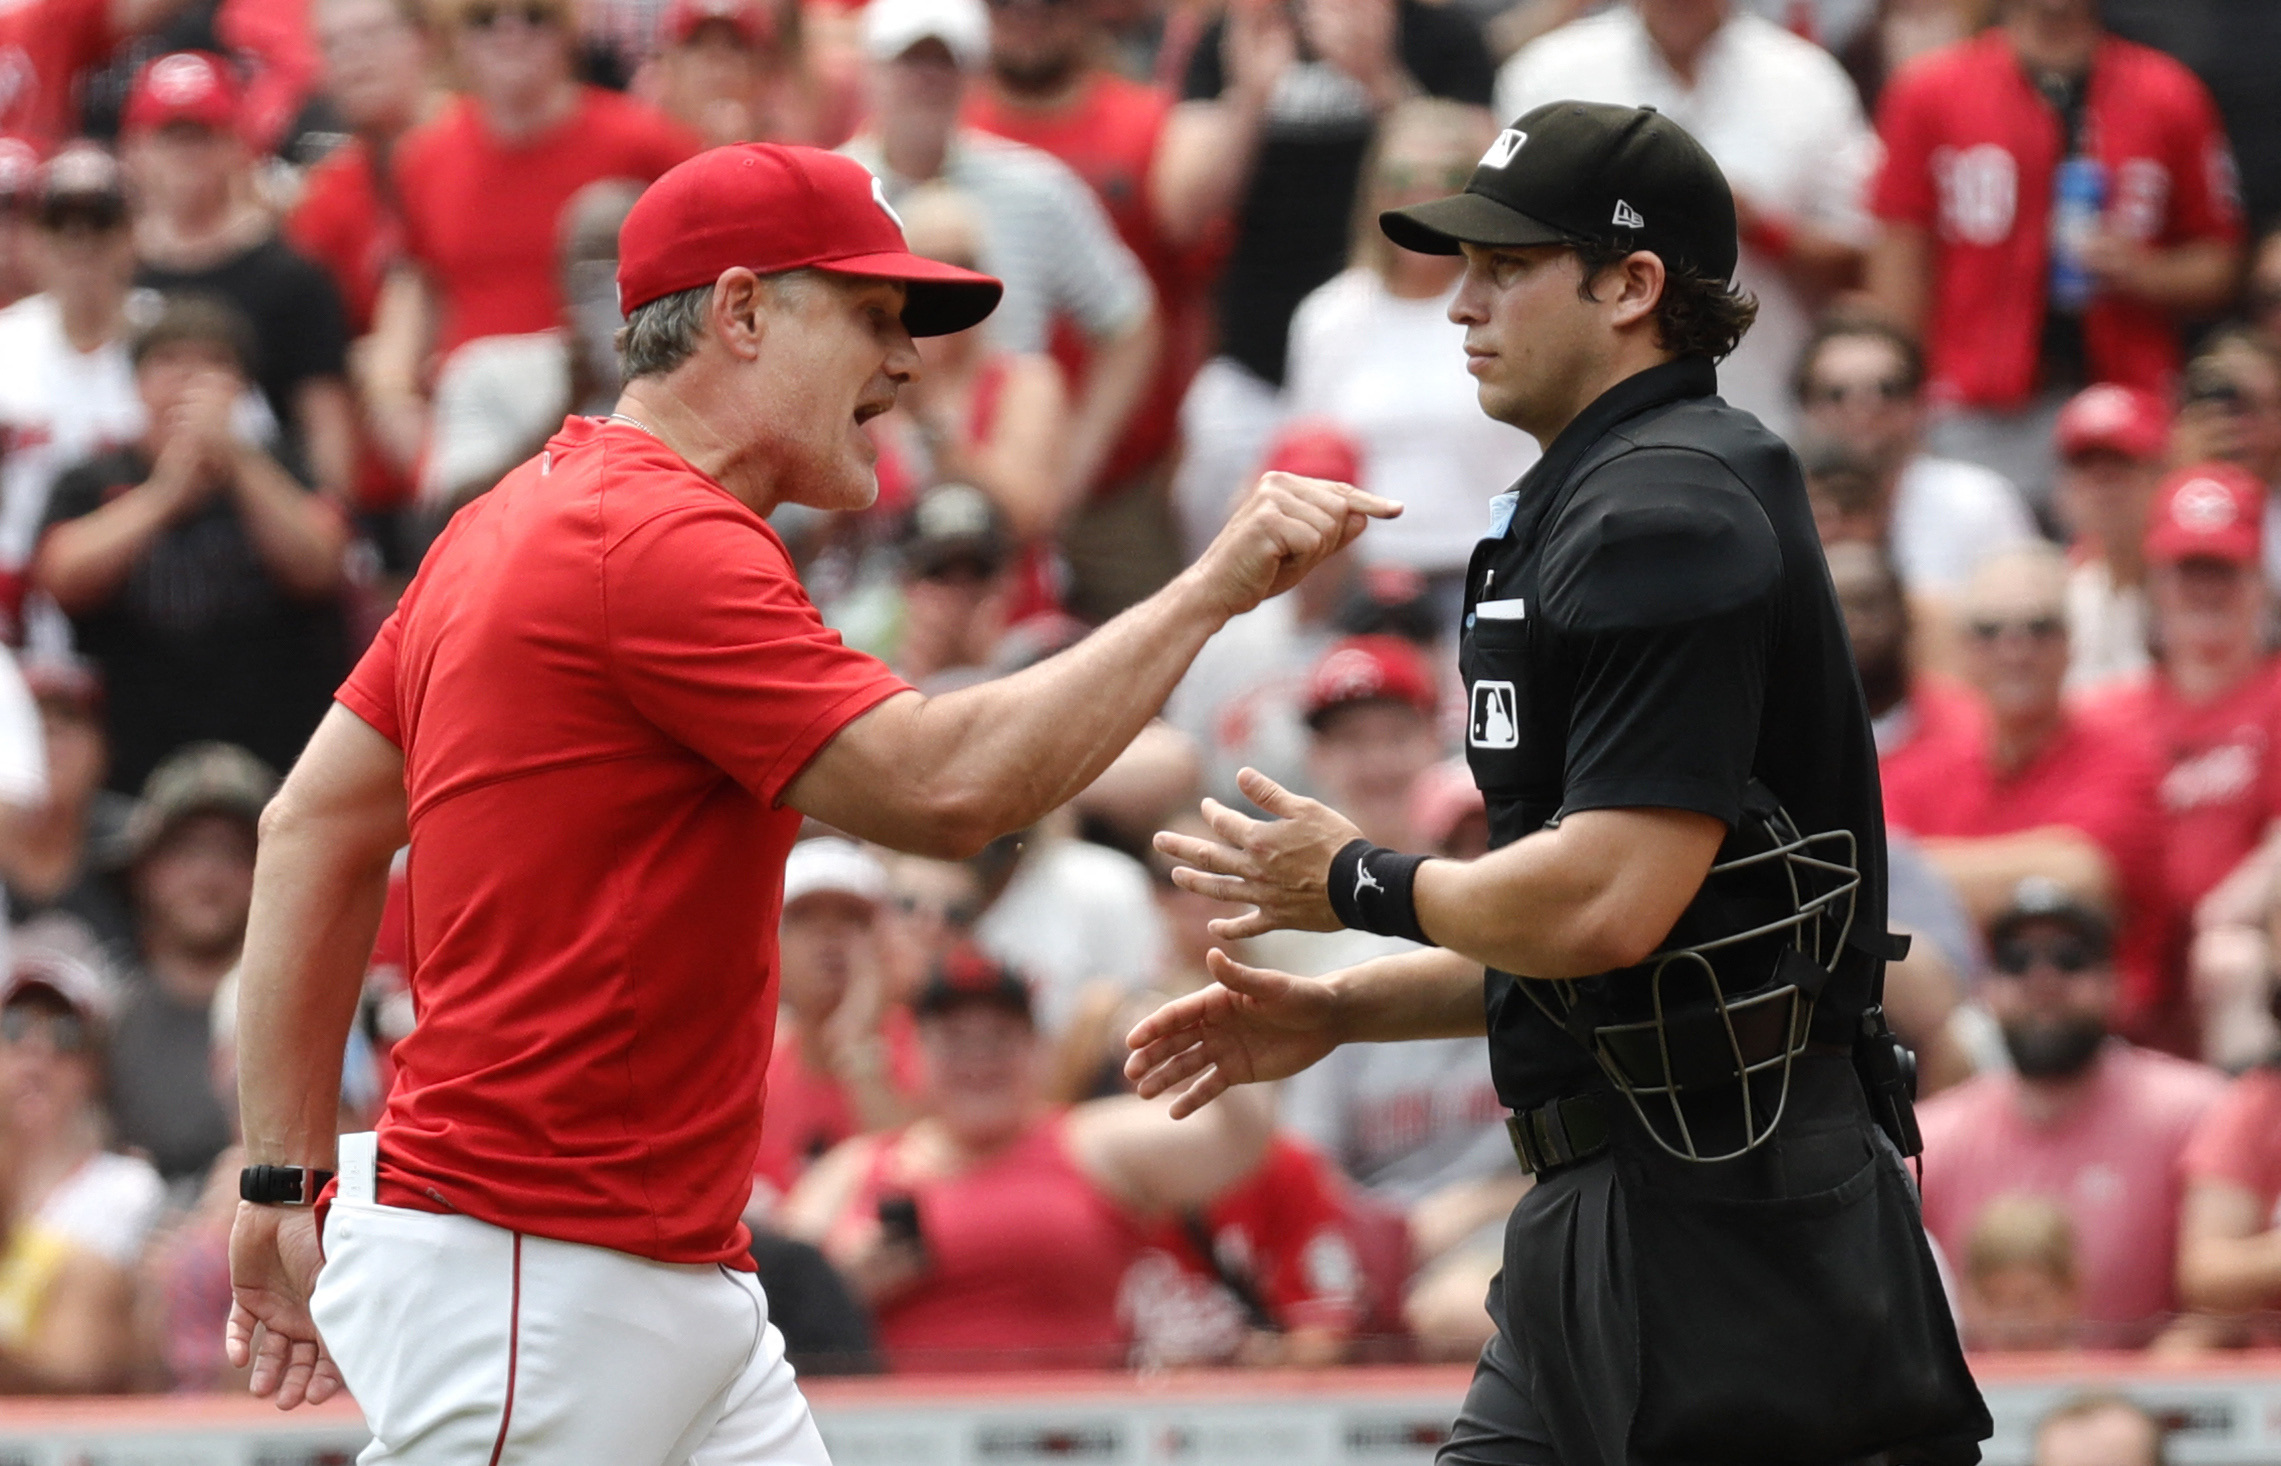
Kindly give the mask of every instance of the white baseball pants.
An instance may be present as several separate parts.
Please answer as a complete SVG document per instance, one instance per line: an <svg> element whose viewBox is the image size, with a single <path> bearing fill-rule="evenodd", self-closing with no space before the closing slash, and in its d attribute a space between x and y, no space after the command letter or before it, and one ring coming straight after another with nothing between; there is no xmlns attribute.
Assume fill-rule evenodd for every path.
<svg viewBox="0 0 2281 1466"><path fill-rule="evenodd" d="M358 1461L419 1466L829 1466L829 1458L754 1276L713 1265L668 1265L609 1250L515 1233L471 1219L341 1199L331 1207L324 1234L326 1259L312 1299L312 1316L375 1437Z"/></svg>

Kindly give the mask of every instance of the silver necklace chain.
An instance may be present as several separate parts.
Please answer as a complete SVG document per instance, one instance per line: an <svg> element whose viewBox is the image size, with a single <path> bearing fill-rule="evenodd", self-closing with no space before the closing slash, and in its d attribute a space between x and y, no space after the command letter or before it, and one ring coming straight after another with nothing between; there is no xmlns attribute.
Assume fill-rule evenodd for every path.
<svg viewBox="0 0 2281 1466"><path fill-rule="evenodd" d="M613 411L607 415L607 419L626 423L654 439L658 437L657 433L646 424L635 418L621 412Z"/></svg>

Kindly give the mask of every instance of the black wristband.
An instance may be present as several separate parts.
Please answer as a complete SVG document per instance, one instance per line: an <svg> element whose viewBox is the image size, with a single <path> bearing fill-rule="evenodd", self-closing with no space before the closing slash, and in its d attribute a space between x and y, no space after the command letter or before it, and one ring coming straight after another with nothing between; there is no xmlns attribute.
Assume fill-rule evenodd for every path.
<svg viewBox="0 0 2281 1466"><path fill-rule="evenodd" d="M1338 850L1331 863L1326 890L1334 912L1348 929L1402 938L1424 945L1434 945L1421 928L1414 905L1414 883L1417 870L1430 856L1400 853L1359 837Z"/></svg>
<svg viewBox="0 0 2281 1466"><path fill-rule="evenodd" d="M292 1166L257 1165L242 1168L240 1178L240 1198L247 1202L271 1205L312 1205L335 1173L329 1170Z"/></svg>

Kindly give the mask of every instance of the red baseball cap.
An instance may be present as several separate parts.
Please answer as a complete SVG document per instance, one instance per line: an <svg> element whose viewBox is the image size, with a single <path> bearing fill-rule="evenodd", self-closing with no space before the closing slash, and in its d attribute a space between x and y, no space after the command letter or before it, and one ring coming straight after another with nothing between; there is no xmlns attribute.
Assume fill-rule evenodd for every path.
<svg viewBox="0 0 2281 1466"><path fill-rule="evenodd" d="M776 31L775 18L760 0L673 0L664 17L662 30L674 45L684 44L706 23L719 22L729 25L747 47L758 49L774 42Z"/></svg>
<svg viewBox="0 0 2281 1466"><path fill-rule="evenodd" d="M137 76L121 117L125 132L151 132L173 123L188 122L220 130L234 129L238 124L243 97L226 59L204 51L183 51L161 56L145 66Z"/></svg>
<svg viewBox="0 0 2281 1466"><path fill-rule="evenodd" d="M1350 484L1358 482L1360 475L1360 449L1352 437L1336 424L1324 419L1302 419L1286 424L1269 443L1261 472L1281 472Z"/></svg>
<svg viewBox="0 0 2281 1466"><path fill-rule="evenodd" d="M2055 442L2061 458L2072 458L2094 451L2113 452L2134 460L2145 461L2161 458L2167 450L2172 416L2161 399L2141 389L2105 382L2077 393L2061 409L2054 428Z"/></svg>
<svg viewBox="0 0 2281 1466"><path fill-rule="evenodd" d="M2230 464L2206 463L2172 472L2158 487L2145 544L2145 553L2151 562L2170 565L2190 558L2209 558L2246 566L2261 563L2264 489L2253 476Z"/></svg>
<svg viewBox="0 0 2281 1466"><path fill-rule="evenodd" d="M1309 727L1318 729L1324 716L1337 708L1360 702L1389 701L1410 706L1431 720L1437 713L1437 701L1430 672L1422 652L1413 643L1396 636L1377 634L1348 637L1337 644L1316 664L1309 677L1302 710Z"/></svg>
<svg viewBox="0 0 2281 1466"><path fill-rule="evenodd" d="M906 282L910 286L902 321L914 336L944 335L970 328L991 314L1004 290L1000 280L910 253L880 181L856 160L813 147L747 142L711 149L673 167L641 194L621 228L617 278L621 310L626 314L665 295L710 284L728 269L741 266L765 275L800 269Z"/></svg>

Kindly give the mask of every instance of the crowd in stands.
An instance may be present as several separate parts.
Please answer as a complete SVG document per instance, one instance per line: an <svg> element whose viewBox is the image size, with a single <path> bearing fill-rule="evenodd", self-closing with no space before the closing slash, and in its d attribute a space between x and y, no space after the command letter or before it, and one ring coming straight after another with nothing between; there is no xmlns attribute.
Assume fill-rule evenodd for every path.
<svg viewBox="0 0 2281 1466"><path fill-rule="evenodd" d="M1876 727L1893 849L1892 912L1915 946L1889 973L1888 1011L1921 1060L1924 1210L1973 1348L2210 1350L2281 1340L2281 233L2281 13L2257 0L478 0L474 0L20 0L0 5L0 643L0 1392L220 1388L234 1176L233 992L261 806L448 516L617 390L616 229L645 183L703 147L757 138L842 148L869 166L920 253L1003 277L1005 304L981 328L920 343L926 371L878 421L880 502L856 515L783 508L772 523L830 625L927 692L1003 674L1053 652L1179 573L1249 477L1268 467L1360 483L1408 505L1300 587L1227 625L1140 741L1073 804L961 864L899 855L811 828L784 876L780 1000L747 1221L779 1322L812 1370L1177 1366L1471 1358L1520 1173L1478 1041L1366 1045L1177 1124L1124 1087L1122 1034L1156 1002L1204 983L1216 904L1174 885L1151 833L1192 827L1246 765L1337 806L1377 843L1465 858L1486 848L1455 667L1467 559L1538 445L1479 414L1448 307L1462 266L1388 245L1375 213L1457 190L1517 113L1561 96L1655 105L1701 137L1734 185L1758 322L1720 384L1795 444ZM369 1128L412 1024L418 940L398 892L384 922L344 1073L342 1127ZM2119 1460L2154 1425L2120 1400L2085 1399L2045 1423L2038 1460ZM1370 935L1276 933L1230 953L1248 964L1319 975L1402 945Z"/></svg>

